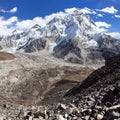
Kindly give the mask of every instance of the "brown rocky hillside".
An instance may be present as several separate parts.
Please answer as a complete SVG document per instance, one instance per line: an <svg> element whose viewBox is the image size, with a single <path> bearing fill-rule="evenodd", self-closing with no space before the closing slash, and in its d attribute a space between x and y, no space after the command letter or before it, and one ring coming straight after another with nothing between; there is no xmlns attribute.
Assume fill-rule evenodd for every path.
<svg viewBox="0 0 120 120"><path fill-rule="evenodd" d="M0 52L0 60L12 60L16 58L13 54L8 53L4 52Z"/></svg>

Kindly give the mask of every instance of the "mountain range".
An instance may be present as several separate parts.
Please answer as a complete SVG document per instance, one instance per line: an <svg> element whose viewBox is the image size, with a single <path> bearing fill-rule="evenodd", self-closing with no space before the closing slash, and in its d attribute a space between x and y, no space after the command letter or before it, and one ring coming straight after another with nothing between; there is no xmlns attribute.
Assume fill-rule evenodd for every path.
<svg viewBox="0 0 120 120"><path fill-rule="evenodd" d="M74 9L74 10L70 12L58 13L54 14L54 16L48 21L44 27L37 24L30 29L25 31L19 30L17 30L13 31L11 35L4 37L1 38L0 43L1 49L4 50L8 52L15 53L19 51L28 52L28 53L35 52L42 50L46 50L47 51L52 55L58 58L61 58L65 60L73 63L84 64L84 65L89 64L99 64L104 63L104 60L119 53L120 51L120 41L102 32L101 31L95 24L93 20L91 20L89 16L84 15L79 9Z"/></svg>

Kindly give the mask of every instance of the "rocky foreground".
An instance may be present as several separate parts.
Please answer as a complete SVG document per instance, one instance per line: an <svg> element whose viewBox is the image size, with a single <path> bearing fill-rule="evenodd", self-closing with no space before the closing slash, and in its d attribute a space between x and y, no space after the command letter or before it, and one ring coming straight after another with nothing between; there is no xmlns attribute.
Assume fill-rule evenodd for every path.
<svg viewBox="0 0 120 120"><path fill-rule="evenodd" d="M55 76L55 73L62 70L62 72L67 74L60 74L65 78L60 80L56 79L57 81L50 86L47 87L47 91L42 94L44 96L35 102L34 100L33 102L33 96L36 96L35 97L40 95L39 90L41 90L42 89L37 89L40 87L39 84L36 91L32 91L28 92L25 86L19 91L19 93L22 89L23 96L22 98L20 93L17 97L14 85L12 86L14 89L11 90L11 92L7 88L8 92L7 97L5 94L1 94L0 103L0 120L120 120L120 61L120 55L116 57L114 57L106 61L106 65L92 73L88 78L83 81L79 80L75 80L75 79L79 79L81 74L84 75L79 71L81 70L76 71L75 69L74 73L71 68L67 67L67 70L64 66L64 72L62 68L56 69L50 69L47 73L46 75L51 75ZM29 85L33 86L33 90L37 85L32 83L30 82L34 79L30 79L25 85L29 84L28 85L29 89ZM10 97L10 92L14 93L14 98ZM41 73L38 69L35 73ZM26 100L29 105L28 105L23 101ZM78 86L71 88L70 90L71 87L76 85ZM18 101L17 98L21 99L21 101ZM51 73L51 71L54 71L54 74ZM37 77L41 79L41 76ZM18 84L19 85L17 86L22 85L24 84ZM37 84L39 83L39 81L38 83L36 79ZM0 92L4 92L4 90ZM29 80L31 77L30 75ZM41 72L44 73L44 71ZM73 81L74 78L74 83ZM61 89L63 88L64 90Z"/></svg>

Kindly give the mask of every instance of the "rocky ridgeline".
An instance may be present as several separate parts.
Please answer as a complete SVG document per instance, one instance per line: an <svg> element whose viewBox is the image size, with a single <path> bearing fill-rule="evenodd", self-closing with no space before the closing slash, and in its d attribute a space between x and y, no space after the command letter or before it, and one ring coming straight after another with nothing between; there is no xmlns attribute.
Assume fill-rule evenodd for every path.
<svg viewBox="0 0 120 120"><path fill-rule="evenodd" d="M95 91L90 94L86 96L80 96L76 97L73 101L68 103L69 104L58 103L58 104L53 106L54 109L50 108L46 106L36 106L24 107L22 106L18 108L20 109L7 105L9 106L4 105L3 107L3 111L7 114L0 117L1 120L3 120L3 118L6 120L115 120L119 120L120 116L120 94L119 96L120 90L120 83L117 83L113 85L115 86L110 86L104 89L98 90L100 91Z"/></svg>

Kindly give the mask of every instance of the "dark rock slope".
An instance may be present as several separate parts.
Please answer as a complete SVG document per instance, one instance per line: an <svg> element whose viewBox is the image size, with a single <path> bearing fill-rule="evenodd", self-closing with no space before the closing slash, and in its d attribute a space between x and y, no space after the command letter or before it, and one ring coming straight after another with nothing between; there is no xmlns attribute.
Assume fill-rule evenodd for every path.
<svg viewBox="0 0 120 120"><path fill-rule="evenodd" d="M66 93L66 96L72 97L76 96L73 101L77 104L76 105L80 107L81 105L81 108L87 110L84 114L84 116L82 112L80 117L85 118L87 115L90 120L93 119L99 119L96 117L101 117L102 120L112 120L116 119L116 120L120 118L120 55L111 58L106 61L106 65L103 67L92 73L86 80L82 82L82 84L75 87ZM76 97L76 101L75 99Z"/></svg>
<svg viewBox="0 0 120 120"><path fill-rule="evenodd" d="M89 89L89 92L93 90L100 89L107 87L107 86L115 84L116 82L120 82L120 55L114 57L113 57L112 57L106 60L105 66L97 70L90 75L87 79L82 82L82 84L77 87L74 88L69 91L66 95L70 95L80 93L82 92L83 94L85 90L85 94L87 94L86 90L87 92Z"/></svg>

